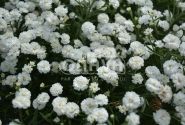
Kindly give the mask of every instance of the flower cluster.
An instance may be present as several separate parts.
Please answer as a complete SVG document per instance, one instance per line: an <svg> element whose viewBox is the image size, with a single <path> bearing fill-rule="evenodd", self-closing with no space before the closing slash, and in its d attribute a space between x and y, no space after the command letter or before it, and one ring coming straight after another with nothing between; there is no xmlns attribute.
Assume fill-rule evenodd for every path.
<svg viewBox="0 0 185 125"><path fill-rule="evenodd" d="M0 124L17 125L85 125L151 125L155 124L162 125L178 124L185 125L185 54L185 2L181 0L97 0L8 0L0 3L0 110Z"/></svg>

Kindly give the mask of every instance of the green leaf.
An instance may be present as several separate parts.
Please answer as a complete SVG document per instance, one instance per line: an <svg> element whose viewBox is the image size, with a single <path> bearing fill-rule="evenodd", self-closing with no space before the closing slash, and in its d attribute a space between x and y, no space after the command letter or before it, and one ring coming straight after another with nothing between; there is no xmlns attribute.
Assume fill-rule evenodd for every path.
<svg viewBox="0 0 185 125"><path fill-rule="evenodd" d="M109 120L107 121L108 125L112 125L111 121Z"/></svg>
<svg viewBox="0 0 185 125"><path fill-rule="evenodd" d="M45 115L44 114L40 112L39 114L41 115L43 119L51 124L53 123L49 120L49 117L54 113L52 112Z"/></svg>
<svg viewBox="0 0 185 125"><path fill-rule="evenodd" d="M147 103L146 99L144 97L144 105L142 107L141 112L143 113L145 110Z"/></svg>
<svg viewBox="0 0 185 125"><path fill-rule="evenodd" d="M38 125L38 115L39 111L38 110L34 110L36 111L34 112L33 117L30 123L28 124L31 125Z"/></svg>

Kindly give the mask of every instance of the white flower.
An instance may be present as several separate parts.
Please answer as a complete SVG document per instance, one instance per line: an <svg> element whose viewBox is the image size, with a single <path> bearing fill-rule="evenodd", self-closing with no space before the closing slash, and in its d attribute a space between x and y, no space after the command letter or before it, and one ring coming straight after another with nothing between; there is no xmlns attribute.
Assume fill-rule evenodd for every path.
<svg viewBox="0 0 185 125"><path fill-rule="evenodd" d="M176 87L177 90L182 89L184 86L185 88L185 76L181 73L176 73L172 75L171 78L173 82L175 87Z"/></svg>
<svg viewBox="0 0 185 125"><path fill-rule="evenodd" d="M158 25L162 28L163 28L164 31L167 31L168 30L170 26L168 22L166 21L159 21Z"/></svg>
<svg viewBox="0 0 185 125"><path fill-rule="evenodd" d="M158 93L159 98L163 101L161 102L163 102L167 103L171 101L173 95L171 87L168 86L168 85L164 85L166 86L162 87L161 91Z"/></svg>
<svg viewBox="0 0 185 125"><path fill-rule="evenodd" d="M16 72L16 67L18 60L17 58L13 57L15 59L8 59L7 57L7 60L2 61L0 65L0 67L1 71L6 72L10 72L11 74L15 74Z"/></svg>
<svg viewBox="0 0 185 125"><path fill-rule="evenodd" d="M141 43L137 41L135 41L130 44L130 49L129 50L136 56L140 56L144 58L142 59L147 59L147 55L150 55L146 47Z"/></svg>
<svg viewBox="0 0 185 125"><path fill-rule="evenodd" d="M100 46L96 48L95 47L94 53L95 53L97 58L104 58L109 59L113 59L117 57L116 49L112 47L104 46Z"/></svg>
<svg viewBox="0 0 185 125"><path fill-rule="evenodd" d="M27 65L26 63L22 69L23 72L28 73L30 74L33 70L33 67L35 64L32 65L30 64ZM30 63L31 63L31 62L30 61Z"/></svg>
<svg viewBox="0 0 185 125"><path fill-rule="evenodd" d="M44 108L49 101L50 97L47 93L43 92L42 93L37 96L37 97L33 102L33 107L36 109L40 110Z"/></svg>
<svg viewBox="0 0 185 125"><path fill-rule="evenodd" d="M68 34L64 33L61 35L61 42L62 44L66 44L70 43L70 36Z"/></svg>
<svg viewBox="0 0 185 125"><path fill-rule="evenodd" d="M149 78L146 82L146 84L145 82L146 88L147 90L156 94L158 94L163 86L162 85L159 81L153 78Z"/></svg>
<svg viewBox="0 0 185 125"><path fill-rule="evenodd" d="M103 79L108 83L110 83L114 86L117 86L118 84L118 75L115 71L111 70L108 68L104 66L101 67L100 66L97 70L98 72L98 76Z"/></svg>
<svg viewBox="0 0 185 125"><path fill-rule="evenodd" d="M135 84L142 84L143 80L144 80L141 74L139 73L135 74L132 76L132 82Z"/></svg>
<svg viewBox="0 0 185 125"><path fill-rule="evenodd" d="M32 40L36 38L36 37L33 31L32 30L28 30L30 31L21 32L19 36L19 40L23 43L28 43Z"/></svg>
<svg viewBox="0 0 185 125"><path fill-rule="evenodd" d="M166 110L162 109L159 110L154 113L153 112L153 117L155 121L158 125L169 125L170 123L171 118L169 114Z"/></svg>
<svg viewBox="0 0 185 125"><path fill-rule="evenodd" d="M80 49L83 53L84 57L86 54L86 53L91 52L90 47L86 46L81 46Z"/></svg>
<svg viewBox="0 0 185 125"><path fill-rule="evenodd" d="M79 63L73 63L69 65L69 70L70 74L75 74L76 75L81 73L82 71L81 67Z"/></svg>
<svg viewBox="0 0 185 125"><path fill-rule="evenodd" d="M104 24L99 24L98 27L98 31L103 35L110 35L114 34L114 25L111 23L106 23Z"/></svg>
<svg viewBox="0 0 185 125"><path fill-rule="evenodd" d="M95 93L100 90L99 85L98 87L98 83L94 82L89 85L89 90L93 93Z"/></svg>
<svg viewBox="0 0 185 125"><path fill-rule="evenodd" d="M31 98L31 93L28 89L24 88L20 88L16 93L16 97L20 96L28 98Z"/></svg>
<svg viewBox="0 0 185 125"><path fill-rule="evenodd" d="M52 66L51 70L52 72L57 73L58 73L59 69L59 63L54 61L54 62L51 63L51 68Z"/></svg>
<svg viewBox="0 0 185 125"><path fill-rule="evenodd" d="M81 0L70 0L70 4L74 6L77 6L79 1Z"/></svg>
<svg viewBox="0 0 185 125"><path fill-rule="evenodd" d="M120 5L119 0L109 0L109 5L112 5L116 10Z"/></svg>
<svg viewBox="0 0 185 125"><path fill-rule="evenodd" d="M103 106L103 105L107 105L108 104L108 100L107 96L104 95L104 94L100 94L94 97L94 98L98 105Z"/></svg>
<svg viewBox="0 0 185 125"><path fill-rule="evenodd" d="M1 18L0 19L0 31L2 32L3 30L3 32L7 30L7 24L5 20Z"/></svg>
<svg viewBox="0 0 185 125"><path fill-rule="evenodd" d="M170 76L176 73L182 73L183 72L182 65L174 60L169 60L165 61L165 63L163 65L164 73L169 76Z"/></svg>
<svg viewBox="0 0 185 125"><path fill-rule="evenodd" d="M78 39L75 39L74 42L74 47L77 48L82 47L83 46L82 42Z"/></svg>
<svg viewBox="0 0 185 125"><path fill-rule="evenodd" d="M70 19L74 19L78 16L73 12L70 12L72 13L69 13L69 17Z"/></svg>
<svg viewBox="0 0 185 125"><path fill-rule="evenodd" d="M107 67L112 70L118 72L123 72L125 68L125 66L121 60L122 59L109 59L106 64Z"/></svg>
<svg viewBox="0 0 185 125"><path fill-rule="evenodd" d="M40 7L44 10L48 10L51 9L52 5L52 0L40 0L39 3Z"/></svg>
<svg viewBox="0 0 185 125"><path fill-rule="evenodd" d="M90 47L93 51L94 50L100 47L101 43L93 41L90 45Z"/></svg>
<svg viewBox="0 0 185 125"><path fill-rule="evenodd" d="M145 70L146 75L150 78L159 78L159 77L161 74L159 69L155 66L147 66Z"/></svg>
<svg viewBox="0 0 185 125"><path fill-rule="evenodd" d="M181 28L176 24L174 25L173 26L173 31L177 31Z"/></svg>
<svg viewBox="0 0 185 125"><path fill-rule="evenodd" d="M87 56L87 62L90 64L94 64L98 61L95 53L91 52L88 52L86 56Z"/></svg>
<svg viewBox="0 0 185 125"><path fill-rule="evenodd" d="M97 123L99 124L95 124L98 125L108 125L105 123Z"/></svg>
<svg viewBox="0 0 185 125"><path fill-rule="evenodd" d="M163 44L162 40L157 40L156 42L155 40L155 45L159 48L163 48L164 46L164 42Z"/></svg>
<svg viewBox="0 0 185 125"><path fill-rule="evenodd" d="M13 87L13 84L14 86L17 80L17 77L14 75L10 75L6 77L7 78L2 81L2 85L7 85L11 87Z"/></svg>
<svg viewBox="0 0 185 125"><path fill-rule="evenodd" d="M43 59L47 58L46 57L46 50L43 48L41 48L41 49L37 51L37 58L42 60Z"/></svg>
<svg viewBox="0 0 185 125"><path fill-rule="evenodd" d="M179 51L182 56L185 56L185 42L182 42L180 46Z"/></svg>
<svg viewBox="0 0 185 125"><path fill-rule="evenodd" d="M144 24L145 25L149 24L150 20L151 22L151 17L148 15L144 15L140 17L139 18L138 22L139 20L139 24Z"/></svg>
<svg viewBox="0 0 185 125"><path fill-rule="evenodd" d="M73 86L75 90L79 91L83 91L88 88L89 81L86 77L80 76L76 77L73 81Z"/></svg>
<svg viewBox="0 0 185 125"><path fill-rule="evenodd" d="M185 36L182 36L181 39L182 42L185 42Z"/></svg>
<svg viewBox="0 0 185 125"><path fill-rule="evenodd" d="M19 10L15 9L13 9L10 13L12 22L13 20L18 21L21 16L21 14Z"/></svg>
<svg viewBox="0 0 185 125"><path fill-rule="evenodd" d="M61 94L62 94L63 90L63 86L59 83L56 83L52 85L50 89L50 94L51 92L52 96L57 96Z"/></svg>
<svg viewBox="0 0 185 125"><path fill-rule="evenodd" d="M139 125L140 123L140 117L135 113L134 112L130 113L128 116L127 114L126 121L128 125Z"/></svg>
<svg viewBox="0 0 185 125"><path fill-rule="evenodd" d="M18 48L20 45L20 41L15 37L11 37L13 38L8 38L3 40L3 42L1 39L0 43L0 47L1 45L0 51L3 52L7 53L8 52L12 49L17 46Z"/></svg>
<svg viewBox="0 0 185 125"><path fill-rule="evenodd" d="M114 17L115 19L115 23L121 24L125 24L124 23L126 20L127 19L120 14L118 13L114 15L116 16Z"/></svg>
<svg viewBox="0 0 185 125"><path fill-rule="evenodd" d="M50 96L47 94L49 93L43 92L42 93L38 95L37 99L38 103L43 104L47 104L45 103L49 102Z"/></svg>
<svg viewBox="0 0 185 125"><path fill-rule="evenodd" d="M61 5L56 8L55 9L55 13L59 16L66 16L66 15L68 12L68 8L63 5Z"/></svg>
<svg viewBox="0 0 185 125"><path fill-rule="evenodd" d="M127 109L132 110L136 109L141 106L142 103L141 102L140 96L134 92L126 92L126 93L122 100L123 105L126 106Z"/></svg>
<svg viewBox="0 0 185 125"><path fill-rule="evenodd" d="M98 108L98 106L97 101L91 98L88 98L84 99L81 103L81 108L84 113L88 115L89 114L91 114L94 109L97 108Z"/></svg>
<svg viewBox="0 0 185 125"><path fill-rule="evenodd" d="M69 58L70 56L70 58L75 60L79 60L83 59L83 51L79 49L72 49L70 52Z"/></svg>
<svg viewBox="0 0 185 125"><path fill-rule="evenodd" d="M20 1L16 4L16 6L19 10L20 12L24 13L28 13L30 11L34 11L35 9L35 4L32 2L28 2L30 1L26 2Z"/></svg>
<svg viewBox="0 0 185 125"><path fill-rule="evenodd" d="M69 57L70 53L71 50L72 52L73 48L71 45L64 45L61 51L62 51L63 56L65 57Z"/></svg>
<svg viewBox="0 0 185 125"><path fill-rule="evenodd" d="M86 22L84 23L83 23L81 28L83 32L85 35L89 35L95 32L95 26L90 22Z"/></svg>
<svg viewBox="0 0 185 125"><path fill-rule="evenodd" d="M181 92L179 92L175 94L174 93L173 99L173 103L177 106L184 106L185 104L185 94L184 93L180 91Z"/></svg>
<svg viewBox="0 0 185 125"><path fill-rule="evenodd" d="M127 110L128 110L126 106L122 105L118 105L120 106L117 106L117 110L118 109L120 113L122 113L126 114Z"/></svg>
<svg viewBox="0 0 185 125"><path fill-rule="evenodd" d="M60 118L58 117L56 117L52 120L56 123L59 123L60 122Z"/></svg>
<svg viewBox="0 0 185 125"><path fill-rule="evenodd" d="M12 100L12 103L14 108L25 109L29 108L31 104L30 98L29 98L22 96L18 96Z"/></svg>
<svg viewBox="0 0 185 125"><path fill-rule="evenodd" d="M139 70L140 69L144 66L144 62L143 58L142 58L138 56L133 56L135 57L131 57L128 62L128 64L131 68L131 69L135 70Z"/></svg>
<svg viewBox="0 0 185 125"><path fill-rule="evenodd" d="M31 93L28 89L24 88L20 88L16 93L15 97L12 101L12 103L14 108L25 109L29 108L31 104L30 97L31 99Z"/></svg>
<svg viewBox="0 0 185 125"><path fill-rule="evenodd" d="M35 109L41 110L47 105L41 104L39 104L37 100L37 98L33 100L32 104Z"/></svg>
<svg viewBox="0 0 185 125"><path fill-rule="evenodd" d="M67 98L61 97L57 97L53 100L52 104L54 112L56 112L58 116L60 116L64 114L65 114L66 110L65 107L67 103Z"/></svg>
<svg viewBox="0 0 185 125"><path fill-rule="evenodd" d="M76 103L72 102L68 102L65 107L65 115L69 118L73 118L79 114L79 111L80 113L79 107Z"/></svg>
<svg viewBox="0 0 185 125"><path fill-rule="evenodd" d="M62 71L68 71L68 63L66 59L65 61L61 61L59 64L59 70Z"/></svg>
<svg viewBox="0 0 185 125"><path fill-rule="evenodd" d="M106 109L102 108L95 108L91 114L87 117L87 120L92 123L95 121L99 123L105 123L108 119L109 115Z"/></svg>
<svg viewBox="0 0 185 125"><path fill-rule="evenodd" d="M23 72L21 73L19 73L17 77L18 77L18 83L22 84L23 85L28 85L31 80L31 77L29 73Z"/></svg>
<svg viewBox="0 0 185 125"><path fill-rule="evenodd" d="M44 60L40 61L37 65L37 68L40 73L44 73L45 74L49 72L50 70L50 65L48 61Z"/></svg>
<svg viewBox="0 0 185 125"><path fill-rule="evenodd" d="M98 16L98 22L101 23L108 23L109 21L109 16L105 13L100 13Z"/></svg>
<svg viewBox="0 0 185 125"><path fill-rule="evenodd" d="M94 4L97 9L101 9L102 10L106 9L106 7L102 7L105 5L105 1L101 0L98 0L97 2L96 0Z"/></svg>
<svg viewBox="0 0 185 125"><path fill-rule="evenodd" d="M124 25L126 29L127 30L133 32L134 30L134 26L135 26L133 22L130 20L126 20L125 22L124 20Z"/></svg>
<svg viewBox="0 0 185 125"><path fill-rule="evenodd" d="M185 111L185 107L183 106L176 106L175 109L177 112L178 119L179 117L181 120L181 125L184 125L185 123L185 114L184 116Z"/></svg>
<svg viewBox="0 0 185 125"><path fill-rule="evenodd" d="M8 124L9 125L21 125L22 124L19 119L14 119L13 121Z"/></svg>
<svg viewBox="0 0 185 125"><path fill-rule="evenodd" d="M55 53L59 53L65 51L65 48L64 51L58 39L57 40L53 40L50 45L51 45L53 53L54 52Z"/></svg>
<svg viewBox="0 0 185 125"><path fill-rule="evenodd" d="M129 33L125 32L120 32L118 35L118 39L121 44L129 44L131 40L131 35L130 37Z"/></svg>
<svg viewBox="0 0 185 125"><path fill-rule="evenodd" d="M147 36L152 34L153 30L152 28L147 28L146 30L145 28L144 34Z"/></svg>
<svg viewBox="0 0 185 125"><path fill-rule="evenodd" d="M177 25L176 25L178 28L176 31L180 30L178 29L180 28L184 30L185 30L185 23L182 23L180 26L180 27Z"/></svg>
<svg viewBox="0 0 185 125"><path fill-rule="evenodd" d="M149 0L127 0L129 4L133 4L141 6L145 6L143 5L147 6L149 2L152 2ZM147 2L148 2L148 3L147 4Z"/></svg>
<svg viewBox="0 0 185 125"><path fill-rule="evenodd" d="M74 6L80 5L78 4L80 3L87 2L91 2L88 0L70 0L70 4Z"/></svg>
<svg viewBox="0 0 185 125"><path fill-rule="evenodd" d="M176 36L179 38L183 39L182 36L183 38L184 34L183 30L180 30L176 32Z"/></svg>
<svg viewBox="0 0 185 125"><path fill-rule="evenodd" d="M46 15L46 17L45 17L47 22L52 25L57 25L61 22L59 22L59 18L53 13L52 12L48 12Z"/></svg>
<svg viewBox="0 0 185 125"><path fill-rule="evenodd" d="M181 42L179 38L176 36L172 34L170 34L166 35L163 39L163 40L165 43L165 47L171 50L175 49L173 50L175 50L179 48Z"/></svg>
<svg viewBox="0 0 185 125"><path fill-rule="evenodd" d="M161 74L159 78L158 79L161 83L166 84L170 82L169 77L167 75Z"/></svg>

